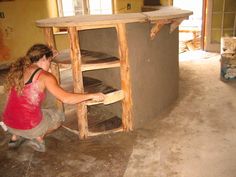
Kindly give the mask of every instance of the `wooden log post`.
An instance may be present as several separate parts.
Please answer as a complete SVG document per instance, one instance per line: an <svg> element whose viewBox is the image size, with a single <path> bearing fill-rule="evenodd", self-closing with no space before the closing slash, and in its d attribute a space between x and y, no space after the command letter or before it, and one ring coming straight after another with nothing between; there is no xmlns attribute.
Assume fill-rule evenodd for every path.
<svg viewBox="0 0 236 177"><path fill-rule="evenodd" d="M48 46L54 49L56 49L55 38L54 39L53 28L51 27L47 27L43 28L44 30L44 34L45 40Z"/></svg>
<svg viewBox="0 0 236 177"><path fill-rule="evenodd" d="M163 19L161 20L157 20L152 28L150 32L150 37L152 41L155 37L160 31L164 25L170 23L170 20Z"/></svg>
<svg viewBox="0 0 236 177"><path fill-rule="evenodd" d="M51 27L46 27L48 28L44 28L44 33L46 44L53 49L57 50L56 49L55 38L54 39L53 28ZM60 85L61 81L60 80L60 73L58 64L54 63L52 63L50 67L52 73L56 78L59 85ZM57 108L63 112L64 112L64 106L62 102L60 100L56 99L56 103L55 103Z"/></svg>
<svg viewBox="0 0 236 177"><path fill-rule="evenodd" d="M80 49L79 42L78 32L76 29L76 27L68 27L68 33L70 40L70 51L72 68L73 84L75 93L84 93L83 80L81 66L82 65ZM88 134L88 130L87 113L87 107L85 103L79 103L78 106L77 114L78 118L79 138L82 139L83 139L87 138Z"/></svg>
<svg viewBox="0 0 236 177"><path fill-rule="evenodd" d="M124 98L122 101L122 111L123 109L122 116L122 123L124 131L129 131L133 130L133 126L132 107L131 88L130 73L130 69L128 57L128 47L126 35L126 28L125 24L117 24L116 28L117 32L119 48L120 62L121 67L120 65L121 84L121 89L123 90L124 94Z"/></svg>
<svg viewBox="0 0 236 177"><path fill-rule="evenodd" d="M83 1L82 5L83 9L83 14L89 14L89 12L88 5L89 7L88 2L89 4L88 0L83 0L82 3Z"/></svg>
<svg viewBox="0 0 236 177"><path fill-rule="evenodd" d="M153 40L157 34L161 29L164 25L164 23L159 23L157 22L152 28L150 33L150 37L152 41Z"/></svg>

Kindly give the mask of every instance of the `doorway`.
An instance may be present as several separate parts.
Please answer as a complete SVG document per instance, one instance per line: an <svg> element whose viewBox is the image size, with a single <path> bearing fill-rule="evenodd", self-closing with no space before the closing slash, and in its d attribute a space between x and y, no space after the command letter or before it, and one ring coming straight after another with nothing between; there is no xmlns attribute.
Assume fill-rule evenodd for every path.
<svg viewBox="0 0 236 177"><path fill-rule="evenodd" d="M189 16L189 20L184 20L179 27L179 53L182 53L188 51L203 49L204 28L203 26L204 22L203 11L204 4L204 0L197 0L199 1L193 0L173 0L173 6L177 8L180 8L185 10L189 10L193 11L193 15Z"/></svg>
<svg viewBox="0 0 236 177"><path fill-rule="evenodd" d="M236 36L236 1L234 0L207 0L206 7L207 11L206 14L206 34L205 45L204 50L209 51L220 52L221 38L224 37L231 37Z"/></svg>

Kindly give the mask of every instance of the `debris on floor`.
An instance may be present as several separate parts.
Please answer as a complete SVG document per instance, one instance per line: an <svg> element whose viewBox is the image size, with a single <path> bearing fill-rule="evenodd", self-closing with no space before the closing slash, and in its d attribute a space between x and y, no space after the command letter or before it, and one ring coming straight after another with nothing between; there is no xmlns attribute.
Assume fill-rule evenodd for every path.
<svg viewBox="0 0 236 177"><path fill-rule="evenodd" d="M236 79L236 37L222 37L221 40L221 78L223 81Z"/></svg>

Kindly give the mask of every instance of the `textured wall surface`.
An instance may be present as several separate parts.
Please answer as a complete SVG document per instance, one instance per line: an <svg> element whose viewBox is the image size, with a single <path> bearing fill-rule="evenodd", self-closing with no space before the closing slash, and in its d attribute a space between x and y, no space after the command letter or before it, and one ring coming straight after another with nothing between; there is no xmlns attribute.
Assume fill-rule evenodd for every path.
<svg viewBox="0 0 236 177"><path fill-rule="evenodd" d="M154 40L150 40L149 33L152 25L148 23L132 23L127 25L127 35L129 51L129 56L131 76L133 111L135 127L140 127L144 123L158 114L170 105L177 98L178 94L179 71L178 64L178 29L171 34L169 34L169 26L167 25L161 30ZM118 49L116 33L115 29L101 29L99 30L89 30L80 32L80 43L82 48L97 51L101 51L118 56ZM110 70L90 71L85 74L102 80L107 84L120 89L120 80L119 69L108 69ZM111 106L113 110L120 114L120 107L116 104Z"/></svg>

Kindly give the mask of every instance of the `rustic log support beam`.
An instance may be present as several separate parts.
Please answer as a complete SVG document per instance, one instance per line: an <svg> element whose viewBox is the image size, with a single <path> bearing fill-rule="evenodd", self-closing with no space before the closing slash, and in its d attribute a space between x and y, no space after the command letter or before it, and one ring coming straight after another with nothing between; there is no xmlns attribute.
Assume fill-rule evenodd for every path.
<svg viewBox="0 0 236 177"><path fill-rule="evenodd" d="M47 27L49 28L43 28L45 39L46 44L51 48L54 50L56 50L55 38L53 32L53 28L51 27ZM50 67L52 75L53 74L56 78L59 85L60 83L60 74L59 67L56 63L52 63ZM56 104L55 102L57 109L58 109L62 111L63 113L64 111L64 106L62 102L60 100L56 99Z"/></svg>
<svg viewBox="0 0 236 177"><path fill-rule="evenodd" d="M170 33L172 33L182 22L182 21L186 19L187 18L176 18L178 19L173 19L170 26Z"/></svg>
<svg viewBox="0 0 236 177"><path fill-rule="evenodd" d="M51 63L50 70L51 68L51 73L54 75L57 80L58 84L60 85L61 82L60 75L59 65L55 63ZM56 107L63 112L65 111L63 102L61 102L61 101L57 99L56 102Z"/></svg>
<svg viewBox="0 0 236 177"><path fill-rule="evenodd" d="M48 28L43 28L44 35L46 44L53 49L56 49L55 38L54 39L53 28L51 27L46 27Z"/></svg>
<svg viewBox="0 0 236 177"><path fill-rule="evenodd" d="M158 20L154 23L156 24L152 27L150 34L151 41L152 40L153 40L157 34L158 34L161 29L165 24L168 24L172 21L168 20Z"/></svg>
<svg viewBox="0 0 236 177"><path fill-rule="evenodd" d="M82 74L81 66L82 64L80 49L79 42L78 32L76 29L76 27L68 27L68 33L70 40L70 52L72 68L73 84L75 93L84 93L83 81ZM81 139L86 139L88 135L88 131L87 112L87 107L85 103L80 103L79 105L78 103L77 115L78 119L79 137Z"/></svg>
<svg viewBox="0 0 236 177"><path fill-rule="evenodd" d="M167 24L171 24L170 27L170 33L171 33L180 25L183 20L188 19L186 18L177 18L175 19L168 20L168 19L161 20L157 20L151 30L150 35L151 40L153 40L155 37L159 32L163 26Z"/></svg>
<svg viewBox="0 0 236 177"><path fill-rule="evenodd" d="M123 109L122 116L122 123L124 131L129 131L133 130L133 126L132 107L131 88L130 69L128 55L128 47L126 35L126 28L125 24L120 23L122 24L117 24L116 28L118 40L119 49L120 63L121 87L124 93L124 98L122 101L122 111Z"/></svg>

